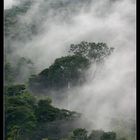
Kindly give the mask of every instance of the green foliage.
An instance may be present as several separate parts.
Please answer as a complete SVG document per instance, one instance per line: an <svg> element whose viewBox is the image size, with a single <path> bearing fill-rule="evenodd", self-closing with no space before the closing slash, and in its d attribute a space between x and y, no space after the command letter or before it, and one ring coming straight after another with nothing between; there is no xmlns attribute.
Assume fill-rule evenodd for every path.
<svg viewBox="0 0 140 140"><path fill-rule="evenodd" d="M66 56L68 57L63 57L55 60L54 64L50 66L48 74L48 78L50 81L50 86L57 87L62 87L67 86L69 82L72 83L76 84L78 82L77 79L79 79L84 69L88 67L89 63L89 61L83 57L79 56Z"/></svg>
<svg viewBox="0 0 140 140"><path fill-rule="evenodd" d="M103 133L102 137L101 135L101 140L116 140L116 133L112 132L105 132L107 133Z"/></svg>
<svg viewBox="0 0 140 140"><path fill-rule="evenodd" d="M85 81L84 72L89 68L91 60L95 60L95 62L101 62L109 55L110 55L113 50L113 48L109 48L105 43L90 43L82 41L80 44L75 44L77 45L72 44L70 47L69 53L73 54L71 56L67 56L56 59L54 63L48 68L43 70L40 74L36 75L32 75L29 80L29 85L32 91L37 91L37 89L57 90L60 89L67 88L75 86L79 84L81 84Z"/></svg>
<svg viewBox="0 0 140 140"><path fill-rule="evenodd" d="M116 133L114 132L105 132L101 130L93 130L88 136L87 131L87 130L82 128L78 128L74 130L73 129L72 135L70 137L64 138L67 140L125 140L127 139L123 138L116 139Z"/></svg>
<svg viewBox="0 0 140 140"><path fill-rule="evenodd" d="M37 99L27 91L28 92L25 92L20 98L25 101L26 101L26 103L32 107L32 109L33 107L34 109L37 104Z"/></svg>
<svg viewBox="0 0 140 140"><path fill-rule="evenodd" d="M51 105L52 100L48 97L44 99L41 99L37 100L37 98L29 93L25 86L26 85L14 85L12 86L6 86L5 93L5 130L6 140L11 139L22 140L26 138L32 138L34 134L35 131L39 132L39 135L43 133L38 130L41 129L43 132L47 129L49 133L47 133L50 137L54 137L53 136L49 134L52 130L52 129L57 131L58 124L53 122L65 121L65 123L68 121L73 121L74 119L79 117L79 116L76 112L72 112L64 109L60 109L56 108ZM47 125L51 122L52 122L54 123L52 128ZM47 123L46 127L42 130L43 123ZM36 127L40 124L41 128ZM43 138L44 135L43 135L39 138ZM56 134L57 137L60 134ZM61 126L60 123L59 126Z"/></svg>
<svg viewBox="0 0 140 140"><path fill-rule="evenodd" d="M70 111L65 109L61 109L59 115L59 117L60 119L71 120L78 118L80 118L81 114L74 111Z"/></svg>
<svg viewBox="0 0 140 140"><path fill-rule="evenodd" d="M26 89L25 85L14 85L12 86L7 86L5 89L5 127L5 134L7 139L17 139L24 138L25 134L27 135L28 134L35 128L37 123L35 114L34 112L36 104L36 100Z"/></svg>
<svg viewBox="0 0 140 140"><path fill-rule="evenodd" d="M47 138L50 140L59 140L63 138L66 138L73 129L76 128L75 124L76 120L68 120L60 119L62 120L57 120L49 122L41 122L39 123L37 129L36 127L36 131L34 131L32 138L32 139L36 140L40 140L40 139L48 137Z"/></svg>
<svg viewBox="0 0 140 140"><path fill-rule="evenodd" d="M117 140L128 140L126 138L122 137Z"/></svg>
<svg viewBox="0 0 140 140"><path fill-rule="evenodd" d="M37 140L39 140L46 137L51 140L57 140L65 138L67 140L116 140L116 135L114 132L92 131L92 132L88 137L87 133L87 129L78 128L74 130L73 131L75 122L81 116L78 113L63 109L59 109L51 105L52 101L49 97L42 99L37 100L37 98L30 94L27 90L25 86L26 85L15 85L7 87L5 97L5 131L6 139L9 140L23 140L27 138ZM68 135L72 130L72 134L69 138ZM120 140L124 140L122 139L117 139Z"/></svg>
<svg viewBox="0 0 140 140"><path fill-rule="evenodd" d="M5 134L9 137L13 137L11 136L14 135L14 137L25 137L21 135L26 134L27 134L31 132L36 126L36 117L32 108L27 104L26 103L24 100L19 100L19 99L14 97L10 97L8 100L8 103L6 108L5 115L6 129L5 127L7 134ZM16 125L16 129L15 127Z"/></svg>
<svg viewBox="0 0 140 140"><path fill-rule="evenodd" d="M52 100L49 98L48 98L44 100L40 100L38 103L38 106L47 106L51 104Z"/></svg>
<svg viewBox="0 0 140 140"><path fill-rule="evenodd" d="M26 88L24 84L19 84L21 85L17 85L5 86L5 94L9 96L13 96L20 95L24 93Z"/></svg>
<svg viewBox="0 0 140 140"><path fill-rule="evenodd" d="M113 48L109 48L106 43L94 43L94 42L92 43L83 41L79 44L72 44L70 47L70 48L69 52L74 54L76 55L80 55L85 57L89 59L93 59L97 61L103 60L106 56L110 55L113 50Z"/></svg>
<svg viewBox="0 0 140 140"><path fill-rule="evenodd" d="M14 82L25 81L29 75L34 74L34 66L31 60L23 57L19 57L17 62L14 62L14 66L11 62L6 62L4 66L5 74L5 89L4 93L5 101L5 130L6 140L26 140L30 139L39 140L76 140L116 140L116 135L114 132L94 131L88 136L86 129L78 128L74 130L72 123L81 116L78 113L63 109L59 109L55 107L51 104L52 100L48 97L43 99L36 98L27 91L26 86L23 84L12 85L16 83ZM90 65L91 60L98 62L102 61L106 57L111 54L114 48L109 48L106 43L102 43L86 42L84 41L79 44L71 44L69 53L73 55L64 57L56 59L54 63L48 68L43 71L37 75L32 75L29 81L30 87L42 88L51 89L56 89L56 90L78 85L84 82L85 78L84 73ZM5 48L7 55L15 51L12 47L12 42L17 40L23 42L26 40L30 40L33 34L37 33L37 28L36 23L31 23L31 26L27 23L22 23L22 18L20 16L25 14L31 6L32 0L25 0L18 6L14 6L10 9L4 11L4 27L6 42ZM54 8L56 13L57 7L62 7L68 9L67 2L62 2L55 4L56 2L50 4L51 8ZM67 134L72 131L71 137L66 138ZM117 140L125 140L125 138L121 138ZM25 72L27 75L22 74ZM66 10L66 12L70 10Z"/></svg>
<svg viewBox="0 0 140 140"><path fill-rule="evenodd" d="M50 105L49 106L48 101L41 101L43 100L39 101L37 110L36 111L36 115L39 122L41 122L54 121L57 117L57 113L58 115L59 110L54 108Z"/></svg>
<svg viewBox="0 0 140 140"><path fill-rule="evenodd" d="M39 100L38 105L36 109L36 115L39 122L49 122L57 120L67 119L76 118L74 117L79 117L77 113L76 112L72 112L67 110L61 109L63 110L54 107L49 103L51 103L50 100Z"/></svg>
<svg viewBox="0 0 140 140"><path fill-rule="evenodd" d="M86 129L78 128L74 130L72 135L70 139L71 140L88 140L87 132Z"/></svg>
<svg viewBox="0 0 140 140"><path fill-rule="evenodd" d="M74 86L78 84L83 82L84 80L83 74L85 70L89 67L89 63L88 59L85 58L81 56L73 55L75 56L68 56L59 58L55 60L54 64L49 67L49 68L44 70L37 76L32 76L29 81L29 84L31 88L36 87L36 89L40 87L44 87L47 89L56 89L67 88L69 85Z"/></svg>
<svg viewBox="0 0 140 140"><path fill-rule="evenodd" d="M104 134L104 131L98 130L93 130L90 135L89 134L88 140L100 140L102 135Z"/></svg>

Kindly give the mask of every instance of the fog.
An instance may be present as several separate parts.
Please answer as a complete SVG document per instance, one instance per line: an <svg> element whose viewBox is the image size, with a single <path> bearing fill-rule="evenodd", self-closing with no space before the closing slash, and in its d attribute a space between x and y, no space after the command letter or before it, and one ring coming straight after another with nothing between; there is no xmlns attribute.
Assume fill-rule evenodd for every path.
<svg viewBox="0 0 140 140"><path fill-rule="evenodd" d="M88 0L90 1L78 0L73 1L63 0L66 6L54 7L60 2L55 0L51 1L39 0L41 1L35 1L31 8L27 11L25 15L19 16L19 24L24 25L35 24L37 30L36 34L31 34L31 38L26 40L11 40L11 45L14 49L12 56L12 60L20 56L30 58L34 63L38 72L50 66L56 58L67 55L68 47L73 43L80 43L81 41L98 42L104 42L108 44L108 46L116 48L112 54L105 62L102 66L92 64L90 68L86 73L87 77L86 83L81 87L72 88L67 91L69 93L67 98L60 102L55 101L54 104L62 108L65 108L76 111L81 112L86 120L90 122L88 129L102 129L107 131L110 130L118 130L126 135L130 135L133 134L135 124L136 100L136 49L136 4L134 0ZM28 32L20 33L26 35Z"/></svg>
<svg viewBox="0 0 140 140"><path fill-rule="evenodd" d="M18 1L16 0L4 0L4 9L5 9L13 8L11 7L18 4Z"/></svg>

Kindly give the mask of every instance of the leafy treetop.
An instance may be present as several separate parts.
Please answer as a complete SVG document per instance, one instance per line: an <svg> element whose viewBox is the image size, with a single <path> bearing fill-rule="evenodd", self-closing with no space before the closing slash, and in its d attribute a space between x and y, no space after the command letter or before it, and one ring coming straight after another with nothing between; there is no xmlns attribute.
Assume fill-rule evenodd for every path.
<svg viewBox="0 0 140 140"><path fill-rule="evenodd" d="M85 57L91 60L92 59L96 60L97 61L103 60L106 56L110 55L114 49L115 48L109 48L106 43L99 43L89 42L83 41L79 44L72 44L70 47L70 48L69 52L75 55L80 55Z"/></svg>

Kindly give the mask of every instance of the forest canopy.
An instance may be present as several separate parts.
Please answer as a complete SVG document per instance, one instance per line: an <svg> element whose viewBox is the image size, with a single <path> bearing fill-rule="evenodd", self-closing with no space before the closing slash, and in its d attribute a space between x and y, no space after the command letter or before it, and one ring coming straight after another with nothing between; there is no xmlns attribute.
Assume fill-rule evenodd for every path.
<svg viewBox="0 0 140 140"><path fill-rule="evenodd" d="M19 0L19 3L11 6L11 8L4 10L4 34L5 40L4 51L5 55L4 66L4 118L4 139L7 140L134 140L136 130L134 120L127 114L134 108L126 109L130 104L130 98L129 94L131 90L128 86L133 78L131 79L129 74L135 71L134 69L129 69L129 63L132 56L128 60L127 56L132 49L129 50L129 44L131 47L135 39L130 34L134 28L129 28L134 22L134 15L127 16L133 14L130 0L125 1L107 0L109 1L87 0ZM116 54L112 56L114 49L113 47L117 48ZM108 63L107 59L111 60L111 64Z"/></svg>
<svg viewBox="0 0 140 140"><path fill-rule="evenodd" d="M31 90L36 91L39 89L52 90L57 90L65 88L69 88L74 86L79 85L85 82L84 72L90 67L91 61L96 61L93 63L103 63L104 59L112 53L113 49L113 48L108 47L106 43L101 43L87 42L83 41L79 44L72 44L70 47L69 51L69 55L64 57L58 58L55 61L49 68L45 69L42 71L37 75L32 75L30 79L29 80L29 88L30 86Z"/></svg>

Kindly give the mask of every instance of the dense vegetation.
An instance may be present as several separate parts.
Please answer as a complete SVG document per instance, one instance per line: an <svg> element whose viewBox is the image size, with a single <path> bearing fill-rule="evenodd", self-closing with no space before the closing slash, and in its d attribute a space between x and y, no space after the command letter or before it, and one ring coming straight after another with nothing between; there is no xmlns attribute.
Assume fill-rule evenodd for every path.
<svg viewBox="0 0 140 140"><path fill-rule="evenodd" d="M83 72L87 67L88 69L89 63L88 59L85 58L81 56L72 55L74 56L68 56L56 59L53 65L52 65L47 69L44 70L36 76L32 76L30 79L29 83L31 88L39 89L44 88L49 90L50 89L54 89L52 90L64 88L69 86L76 85L83 82L82 76Z"/></svg>
<svg viewBox="0 0 140 140"><path fill-rule="evenodd" d="M66 123L70 121L71 122L75 120L76 118L80 117L80 114L70 111L63 109L59 109L51 105L51 99L49 98L37 100L37 98L30 94L26 89L25 85L15 85L11 86L5 87L5 126L6 139L13 139L11 140L18 139L26 139L32 137L32 133L35 131L39 131L39 129L43 129L40 127L46 127L45 132L46 130L50 131L51 127L49 129L48 125L52 122L53 122L55 123L52 129L56 129L57 125L57 123L61 121L66 122ZM37 132L34 136L38 134ZM49 138L49 133L48 136Z"/></svg>
<svg viewBox="0 0 140 140"><path fill-rule="evenodd" d="M78 44L72 44L70 47L68 56L57 58L54 62L50 67L43 70L37 75L33 75L34 71L34 65L32 61L27 58L19 57L15 63L11 62L9 58L14 50L11 45L10 40L16 41L22 38L23 43L26 39L30 39L31 35L37 32L35 24L20 24L18 16L26 13L31 5L32 1L25 0L19 7L15 6L11 9L5 10L5 24L4 22L6 43L5 51L6 55L4 67L5 72L4 73L5 77L4 86L4 95L5 103L4 101L5 117L5 140L127 140L124 138L118 138L115 132L105 132L101 130L94 130L90 133L84 128L79 128L78 123L76 123L80 120L81 114L76 112L58 108L52 105L52 101L50 97L46 96L42 99L39 98L43 90L47 91L47 95L49 95L49 91L53 90L61 92L65 89L71 88L84 83L86 79L85 74L86 70L89 68L91 63L99 64L103 63L105 58L106 58L112 53L113 49L107 46L107 44L103 43L87 42L83 41ZM59 3L58 7L66 7L69 2L67 1L65 2ZM27 75L22 74L28 66L29 70ZM21 84L21 82L28 80L28 83ZM56 5L52 3L51 7L56 8ZM22 34L21 31L27 32ZM37 92L39 94L34 94Z"/></svg>
<svg viewBox="0 0 140 140"><path fill-rule="evenodd" d="M46 137L51 140L58 140L62 139L73 140L116 140L116 135L114 132L92 131L92 132L88 137L87 130L81 128L77 128L75 127L79 127L74 125L79 118L80 120L80 114L70 111L63 109L59 109L51 105L51 100L48 96L44 99L39 99L39 100L34 96L27 90L25 85L14 85L12 86L6 86L5 89L5 135L7 140L21 140L25 139L29 140L33 139L36 140L40 140Z"/></svg>
<svg viewBox="0 0 140 140"><path fill-rule="evenodd" d="M113 50L113 48L109 48L105 43L92 43L84 42L84 41L79 44L72 44L70 47L69 51L70 55L56 59L54 63L48 68L44 70L40 73L37 75L32 75L32 76L29 80L29 85L32 91L33 90L35 92L39 90L40 91L42 91L44 89L48 91L54 89L52 90L57 90L65 88L69 88L84 83L85 80L84 73L89 67L92 60L95 63L99 63L103 62L104 58L105 58L110 55Z"/></svg>
<svg viewBox="0 0 140 140"><path fill-rule="evenodd" d="M116 135L114 132L92 131L92 132L88 137L87 133L87 130L79 128L72 130L76 127L75 126L71 124L74 124L76 120L80 118L80 114L70 111L62 109L59 109L51 105L51 99L49 98L37 100L37 98L29 93L26 89L25 85L12 85L14 86L5 87L5 129L6 139L9 140L18 140L29 139L39 140L46 136L48 139L57 140L63 139L74 140L116 140Z"/></svg>
<svg viewBox="0 0 140 140"><path fill-rule="evenodd" d="M79 128L74 124L79 120L81 115L75 112L57 108L51 105L52 100L48 97L42 99L38 99L39 95L35 96L29 92L28 87L23 84L17 85L12 84L12 79L14 79L13 72L11 66L7 63L5 70L7 75L6 79L5 88L5 135L7 140L21 140L25 139L30 140L32 139L37 140L43 140L47 139L52 140L108 140L126 140L123 138L119 139L116 137L116 133L112 132L106 132L99 130L95 130L88 134L87 130L83 128ZM88 43L91 45L87 45L87 47L96 46L91 50L87 51L86 47L82 44L88 44L85 42L81 42L83 49L79 47L78 49L76 45L70 47L70 52L74 54L56 59L54 63L48 68L44 70L37 75L31 77L29 81L29 87L31 88L36 85L36 90L41 88L52 89L61 89L70 85L75 86L84 82L84 73L88 68L92 60L94 60L95 64L97 59L97 63L103 62L103 56L108 56L112 50L108 48L106 44L100 43L97 44L93 43ZM89 52L95 54L90 57L88 57ZM103 50L107 50L103 54ZM99 51L94 51L97 49Z"/></svg>

